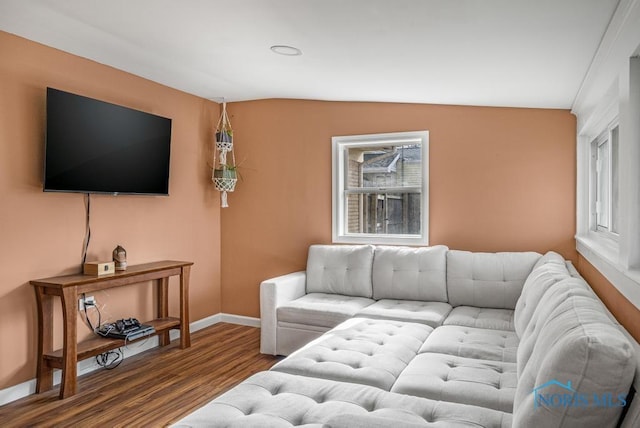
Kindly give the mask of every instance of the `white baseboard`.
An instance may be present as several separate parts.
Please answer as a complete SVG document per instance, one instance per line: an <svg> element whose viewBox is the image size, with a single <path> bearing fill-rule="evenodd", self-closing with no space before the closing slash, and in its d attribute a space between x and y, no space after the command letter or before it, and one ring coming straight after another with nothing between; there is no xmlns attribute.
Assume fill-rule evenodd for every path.
<svg viewBox="0 0 640 428"><path fill-rule="evenodd" d="M36 385L36 379L32 379L27 381L0 391L0 406L11 402L35 393Z"/></svg>
<svg viewBox="0 0 640 428"><path fill-rule="evenodd" d="M219 313L190 323L189 329L192 333L221 322L236 324L254 327L260 327L260 319L238 315ZM35 393L36 385L36 379L32 379L25 382L0 390L0 406ZM124 359L159 346L159 338L155 336L145 341L135 343L124 348ZM86 374L101 368L96 362L94 357L78 362L77 371L79 376ZM61 381L61 374L60 370L54 370L54 385L58 385ZM180 337L180 330L170 330L170 339L174 340Z"/></svg>
<svg viewBox="0 0 640 428"><path fill-rule="evenodd" d="M260 319L258 318L251 317L239 315L220 313L221 318L221 322L229 323L253 327L260 327Z"/></svg>

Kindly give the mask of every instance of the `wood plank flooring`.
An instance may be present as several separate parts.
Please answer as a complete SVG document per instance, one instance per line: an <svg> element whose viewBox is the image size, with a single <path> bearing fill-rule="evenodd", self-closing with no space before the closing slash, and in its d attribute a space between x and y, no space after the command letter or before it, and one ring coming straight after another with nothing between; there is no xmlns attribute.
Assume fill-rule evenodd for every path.
<svg viewBox="0 0 640 428"><path fill-rule="evenodd" d="M270 368L279 358L259 353L260 330L256 328L220 323L192 334L192 347L185 350L179 349L179 340L175 340L167 347L153 349L124 360L122 364L113 370L98 370L79 378L78 395L59 401L57 387L45 393L32 395L0 407L0 427L163 427L178 420L240 382L252 374Z"/></svg>

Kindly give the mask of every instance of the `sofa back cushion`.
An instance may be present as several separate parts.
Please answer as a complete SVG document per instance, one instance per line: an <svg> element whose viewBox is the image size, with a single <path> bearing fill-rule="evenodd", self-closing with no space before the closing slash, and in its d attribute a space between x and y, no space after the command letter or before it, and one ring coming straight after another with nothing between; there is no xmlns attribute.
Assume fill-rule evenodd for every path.
<svg viewBox="0 0 640 428"><path fill-rule="evenodd" d="M447 288L449 303L453 306L459 306L464 305L491 308L514 309L522 290L523 285L535 264L542 255L534 252L475 253L466 251L450 250L447 254Z"/></svg>
<svg viewBox="0 0 640 428"><path fill-rule="evenodd" d="M600 302L580 289L574 288L567 295L554 286L546 293L539 305L553 303L546 300L554 294L560 293L553 301L558 303L544 316L537 320L541 324L529 360L520 372L515 396L513 426L534 427L558 426L615 427L620 416L635 372L634 352L632 346L616 325L612 323L604 311ZM517 364L521 364L519 349Z"/></svg>
<svg viewBox="0 0 640 428"><path fill-rule="evenodd" d="M397 299L423 301L447 302L446 273L446 254L448 249L445 245L418 248L402 247L380 246L375 248L373 266L373 298L377 300L382 299Z"/></svg>
<svg viewBox="0 0 640 428"><path fill-rule="evenodd" d="M553 251L549 251L540 257L533 267L532 271L546 264L551 263L564 263L566 266L566 261L563 256Z"/></svg>
<svg viewBox="0 0 640 428"><path fill-rule="evenodd" d="M370 245L312 245L309 249L306 272L307 276L306 293L325 293L372 298L372 289L371 272L372 268L374 247Z"/></svg>
<svg viewBox="0 0 640 428"><path fill-rule="evenodd" d="M518 375L520 375L528 363L531 356L540 332L556 309L563 301L575 296L581 296L583 306L587 298L592 300L594 310L602 310L601 303L587 284L581 278L568 278L553 284L553 286L548 288L536 303L534 310L526 327L519 336L520 341L517 352L518 370Z"/></svg>
<svg viewBox="0 0 640 428"><path fill-rule="evenodd" d="M571 275L562 256L554 252L549 252L541 257L534 267L524 284L521 294L517 301L514 313L514 322L516 333L521 337L538 305L541 298L550 287L563 280L570 278Z"/></svg>

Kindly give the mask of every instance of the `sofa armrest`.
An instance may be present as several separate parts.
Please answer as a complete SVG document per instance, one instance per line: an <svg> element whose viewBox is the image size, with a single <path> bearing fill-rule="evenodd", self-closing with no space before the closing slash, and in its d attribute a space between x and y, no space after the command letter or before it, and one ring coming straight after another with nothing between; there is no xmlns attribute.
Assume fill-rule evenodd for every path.
<svg viewBox="0 0 640 428"><path fill-rule="evenodd" d="M276 313L277 307L286 302L299 298L306 294L306 271L300 271L281 276L263 281L260 285L261 338L260 353L276 355L276 339L277 317Z"/></svg>

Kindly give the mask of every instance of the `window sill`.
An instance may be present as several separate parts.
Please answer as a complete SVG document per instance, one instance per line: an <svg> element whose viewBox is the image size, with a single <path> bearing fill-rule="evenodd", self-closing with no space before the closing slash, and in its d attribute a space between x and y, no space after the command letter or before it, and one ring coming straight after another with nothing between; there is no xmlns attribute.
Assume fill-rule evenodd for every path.
<svg viewBox="0 0 640 428"><path fill-rule="evenodd" d="M580 245L587 248L591 251L598 254L602 258L606 259L610 264L617 265L619 260L619 245L617 241L605 235L606 234L591 231L586 234L576 236L576 240L578 244L578 250L580 253Z"/></svg>
<svg viewBox="0 0 640 428"><path fill-rule="evenodd" d="M637 307L640 308L640 270L636 269L628 269L620 263L619 248L616 241L599 236L595 233L588 233L590 234L576 236L576 250L591 264L629 300Z"/></svg>
<svg viewBox="0 0 640 428"><path fill-rule="evenodd" d="M428 246L428 238L417 235L385 235L387 236L368 234L349 234L347 235L339 235L333 237L333 243L350 244L360 244L383 245L395 245L418 246Z"/></svg>

